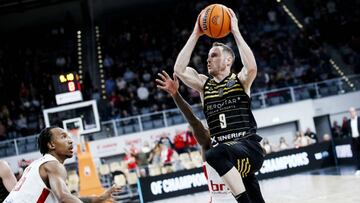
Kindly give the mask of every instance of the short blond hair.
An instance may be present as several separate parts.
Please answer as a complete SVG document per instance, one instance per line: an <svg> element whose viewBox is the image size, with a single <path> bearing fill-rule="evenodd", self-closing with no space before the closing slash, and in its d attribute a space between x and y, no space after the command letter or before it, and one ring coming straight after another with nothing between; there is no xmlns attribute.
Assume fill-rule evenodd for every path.
<svg viewBox="0 0 360 203"><path fill-rule="evenodd" d="M224 52L230 54L233 60L232 62L234 63L235 59L235 54L233 50L227 45L219 42L214 42L212 46L213 47L222 47Z"/></svg>

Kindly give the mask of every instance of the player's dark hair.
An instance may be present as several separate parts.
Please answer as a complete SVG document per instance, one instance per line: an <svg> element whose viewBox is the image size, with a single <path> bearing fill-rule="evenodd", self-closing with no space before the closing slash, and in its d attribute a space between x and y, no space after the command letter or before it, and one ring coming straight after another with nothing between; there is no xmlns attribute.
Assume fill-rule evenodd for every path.
<svg viewBox="0 0 360 203"><path fill-rule="evenodd" d="M38 144L41 155L45 155L49 150L47 145L51 140L52 133L51 130L58 127L54 126L51 126L43 129L40 133L38 139Z"/></svg>
<svg viewBox="0 0 360 203"><path fill-rule="evenodd" d="M231 56L233 60L232 62L236 61L235 60L235 54L233 50L227 45L219 42L214 42L212 46L213 47L222 47L224 52L225 52L231 55Z"/></svg>

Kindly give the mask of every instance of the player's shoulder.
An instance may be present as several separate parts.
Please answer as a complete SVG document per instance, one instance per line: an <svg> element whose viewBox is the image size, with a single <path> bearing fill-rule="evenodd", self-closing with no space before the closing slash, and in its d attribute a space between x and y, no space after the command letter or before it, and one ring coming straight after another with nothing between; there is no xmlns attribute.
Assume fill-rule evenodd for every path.
<svg viewBox="0 0 360 203"><path fill-rule="evenodd" d="M4 166L7 165L7 162L3 160L0 160L0 166Z"/></svg>
<svg viewBox="0 0 360 203"><path fill-rule="evenodd" d="M46 162L40 166L44 168L46 172L53 173L53 172L58 173L63 173L65 172L66 174L66 170L64 166L64 165L55 160L50 160Z"/></svg>
<svg viewBox="0 0 360 203"><path fill-rule="evenodd" d="M10 168L9 164L5 161L4 160L0 160L0 175L2 171L3 172L9 169L10 169Z"/></svg>

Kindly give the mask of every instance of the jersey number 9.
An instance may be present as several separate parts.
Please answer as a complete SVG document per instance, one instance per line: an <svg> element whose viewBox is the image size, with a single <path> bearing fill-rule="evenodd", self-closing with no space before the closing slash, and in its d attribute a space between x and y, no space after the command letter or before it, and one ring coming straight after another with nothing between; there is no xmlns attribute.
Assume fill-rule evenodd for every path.
<svg viewBox="0 0 360 203"><path fill-rule="evenodd" d="M219 114L220 126L222 129L227 127L225 114Z"/></svg>

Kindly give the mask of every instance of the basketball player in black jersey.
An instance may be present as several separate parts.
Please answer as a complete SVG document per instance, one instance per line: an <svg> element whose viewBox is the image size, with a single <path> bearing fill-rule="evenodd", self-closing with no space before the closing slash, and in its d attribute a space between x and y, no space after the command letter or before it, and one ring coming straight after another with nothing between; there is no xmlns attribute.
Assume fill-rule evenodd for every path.
<svg viewBox="0 0 360 203"><path fill-rule="evenodd" d="M194 69L188 66L191 55L199 37L203 34L199 27L198 23L196 23L192 34L178 56L175 65L174 70L177 76L188 86L196 90L200 93L202 99L204 111L210 132L212 148L206 152L206 160L219 174L227 186L232 192L238 202L245 202L260 203L264 202L259 185L254 173L261 168L264 158L264 152L259 143L262 138L256 134L257 125L251 110L250 87L256 76L257 68L254 56L251 50L241 35L238 26L238 21L233 11L230 8L228 11L231 17L231 31L235 39L244 66L240 72L236 74L231 72L231 67L235 59L235 55L231 48L221 43L214 43L208 54L207 66L210 77L200 74Z"/></svg>
<svg viewBox="0 0 360 203"><path fill-rule="evenodd" d="M8 164L4 161L0 160L0 202L3 202L6 197L7 197L9 193L13 188L16 185L17 181L13 173Z"/></svg>

